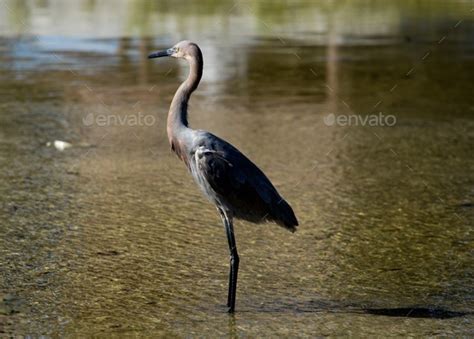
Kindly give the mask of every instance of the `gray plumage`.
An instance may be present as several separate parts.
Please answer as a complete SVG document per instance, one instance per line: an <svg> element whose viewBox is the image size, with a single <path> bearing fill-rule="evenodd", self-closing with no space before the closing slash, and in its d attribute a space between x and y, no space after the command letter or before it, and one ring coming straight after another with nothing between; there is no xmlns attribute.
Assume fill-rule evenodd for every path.
<svg viewBox="0 0 474 339"><path fill-rule="evenodd" d="M220 207L230 212L233 217L256 223L267 221L272 221L292 231L296 231L297 221L291 208L279 194L265 174L244 155L229 143L208 132L202 131L194 131L194 145L189 149L191 158L189 167L192 175L208 199Z"/></svg>
<svg viewBox="0 0 474 339"><path fill-rule="evenodd" d="M197 87L202 76L203 62L201 51L197 45L188 41L183 41L168 50L150 54L149 58L168 56L185 59L189 62L190 70L188 77L179 87L172 101L168 115L167 130L170 144L172 149L185 164L199 187L207 198L216 205L225 226L228 240L231 260L228 301L229 313L234 311L239 260L233 230L233 218L243 219L255 223L260 223L266 221L273 221L291 231L295 232L298 222L292 209L289 205L279 194L270 181L260 169L236 148L229 143L208 132L189 128L187 118L187 104L192 93Z"/></svg>

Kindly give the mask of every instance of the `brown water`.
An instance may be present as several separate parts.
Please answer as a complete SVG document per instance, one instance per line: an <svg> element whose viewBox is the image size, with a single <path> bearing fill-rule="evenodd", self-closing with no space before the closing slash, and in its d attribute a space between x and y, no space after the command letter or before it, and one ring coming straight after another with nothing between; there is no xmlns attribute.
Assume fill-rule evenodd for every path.
<svg viewBox="0 0 474 339"><path fill-rule="evenodd" d="M427 335L472 335L474 318L473 221L474 188L473 9L469 2L407 1L400 5L369 1L337 2L182 2L77 1L66 6L62 1L3 1L0 13L0 273L0 335L85 336L107 334L138 336L198 336ZM186 64L173 60L146 60L147 52L170 46L185 37L201 44L205 60L205 76L190 105L191 126L208 129L239 147L267 173L284 197L292 204L301 224L298 232L293 235L274 225L235 224L241 261L236 314L230 317L225 311L228 265L226 238L215 209L202 198L184 167L169 150L165 128L166 112L174 91L187 72ZM396 119L394 126L372 126L357 120L381 112ZM61 152L44 144L56 140L66 140L74 146Z"/></svg>

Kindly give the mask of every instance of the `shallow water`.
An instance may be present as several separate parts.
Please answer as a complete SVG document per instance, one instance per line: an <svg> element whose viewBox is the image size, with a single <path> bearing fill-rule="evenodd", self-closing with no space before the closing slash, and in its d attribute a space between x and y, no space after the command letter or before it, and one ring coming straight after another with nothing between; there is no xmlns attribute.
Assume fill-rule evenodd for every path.
<svg viewBox="0 0 474 339"><path fill-rule="evenodd" d="M0 334L92 335L111 333L117 335L230 336L323 335L473 335L474 289L473 279L474 129L472 87L474 64L472 6L464 2L407 1L398 6L360 0L350 3L278 2L238 3L204 2L177 6L172 2L114 1L115 16L110 15L110 1L78 1L65 7L61 1L29 2L4 1L0 16L0 208ZM186 38L200 42L205 58L205 76L190 105L191 126L208 129L235 144L266 172L284 197L291 203L301 223L294 235L272 224L256 225L236 221L236 235L241 259L236 316L225 314L228 266L226 238L215 209L202 198L184 167L169 150L165 128L167 107L180 81L186 76L187 66L175 60L146 60L147 53ZM62 153L44 144L54 140L65 140L75 145ZM395 120L394 126L381 126L381 114ZM364 118L375 115L377 120L371 124Z"/></svg>

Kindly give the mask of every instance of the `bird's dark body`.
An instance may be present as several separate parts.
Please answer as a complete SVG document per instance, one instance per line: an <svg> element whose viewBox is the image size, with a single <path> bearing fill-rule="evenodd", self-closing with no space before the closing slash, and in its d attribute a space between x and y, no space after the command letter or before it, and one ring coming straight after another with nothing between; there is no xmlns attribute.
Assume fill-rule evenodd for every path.
<svg viewBox="0 0 474 339"><path fill-rule="evenodd" d="M167 130L171 148L185 163L196 182L208 199L216 205L224 225L229 246L230 258L229 287L227 304L230 312L234 312L235 307L239 259L233 226L233 219L237 218L256 223L267 221L273 221L289 230L294 232L298 223L293 210L281 196L263 172L234 146L207 131L195 130L188 127L187 112L188 102L192 93L197 87L202 76L203 66L203 59L201 51L197 45L189 41L182 41L170 49L149 54L149 58L163 57L168 56L185 59L189 62L190 70L188 77L180 86L173 97L167 119Z"/></svg>
<svg viewBox="0 0 474 339"><path fill-rule="evenodd" d="M251 161L236 148L222 139L208 132L196 130L192 146L189 150L190 161L187 165L196 182L201 188L204 193L212 202L230 212L233 217L256 223L272 221L294 232L298 223L293 211L287 203L279 194L265 174Z"/></svg>

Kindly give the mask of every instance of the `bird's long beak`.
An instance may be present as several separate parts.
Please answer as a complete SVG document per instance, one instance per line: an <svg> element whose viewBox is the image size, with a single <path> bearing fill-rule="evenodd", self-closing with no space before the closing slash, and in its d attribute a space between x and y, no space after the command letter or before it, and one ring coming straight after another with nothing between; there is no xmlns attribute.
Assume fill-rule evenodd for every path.
<svg viewBox="0 0 474 339"><path fill-rule="evenodd" d="M148 57L149 59L163 57L171 56L173 52L173 51L171 48L166 50L154 52L148 55Z"/></svg>

